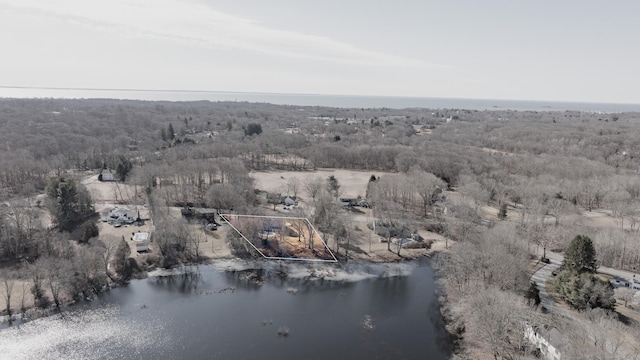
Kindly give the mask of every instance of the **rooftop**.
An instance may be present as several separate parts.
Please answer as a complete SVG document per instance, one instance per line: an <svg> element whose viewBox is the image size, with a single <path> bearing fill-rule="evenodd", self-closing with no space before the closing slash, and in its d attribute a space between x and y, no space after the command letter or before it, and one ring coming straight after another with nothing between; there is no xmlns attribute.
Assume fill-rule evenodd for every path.
<svg viewBox="0 0 640 360"><path fill-rule="evenodd" d="M150 236L150 233L148 232L139 232L135 234L133 238L133 241L139 242L143 242L148 240Z"/></svg>

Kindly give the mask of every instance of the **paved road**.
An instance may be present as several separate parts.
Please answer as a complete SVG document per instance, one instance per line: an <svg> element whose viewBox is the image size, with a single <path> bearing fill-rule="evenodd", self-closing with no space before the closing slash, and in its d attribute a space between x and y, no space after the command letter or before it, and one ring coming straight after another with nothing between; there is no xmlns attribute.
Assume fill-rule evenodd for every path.
<svg viewBox="0 0 640 360"><path fill-rule="evenodd" d="M551 258L551 262L547 264L534 273L531 277L531 281L535 282L537 286L540 291L539 295L541 301L540 306L545 309L549 312L553 313L558 314L559 310L554 301L549 296L545 286L548 280L552 279L552 272L560 267L561 262Z"/></svg>
<svg viewBox="0 0 640 360"><path fill-rule="evenodd" d="M632 279L635 275L635 278L640 279L640 274L631 272L629 271L616 269L602 266L598 268L598 273L600 273L627 279ZM547 257L554 262L562 263L564 259L563 255L547 251L546 254ZM542 249L540 248L536 250L537 256L542 256Z"/></svg>
<svg viewBox="0 0 640 360"><path fill-rule="evenodd" d="M546 288L548 281L552 279L553 275L552 276L553 271L559 268L562 263L562 259L556 259L555 256L550 256L547 252L547 256L550 260L550 263L545 265L531 276L531 281L534 281L540 291L539 293L541 302L540 307L542 311L558 317L563 318L566 320L579 321L573 312L564 307L558 305L549 295ZM561 257L559 254L553 254ZM550 283L548 286L552 286Z"/></svg>

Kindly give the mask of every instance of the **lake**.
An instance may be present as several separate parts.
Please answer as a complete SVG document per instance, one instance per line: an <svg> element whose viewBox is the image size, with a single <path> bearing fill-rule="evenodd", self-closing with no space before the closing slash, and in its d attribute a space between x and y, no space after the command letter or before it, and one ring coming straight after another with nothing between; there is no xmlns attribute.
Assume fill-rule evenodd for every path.
<svg viewBox="0 0 640 360"><path fill-rule="evenodd" d="M63 314L42 318L0 330L0 358L14 359L158 359L411 359L446 359L450 357L451 347L438 307L433 271L426 261L392 264L351 263L347 266L317 265L266 262L250 263L227 259L208 265L152 273L147 279L132 281L129 285L113 289L94 301L69 307Z"/></svg>

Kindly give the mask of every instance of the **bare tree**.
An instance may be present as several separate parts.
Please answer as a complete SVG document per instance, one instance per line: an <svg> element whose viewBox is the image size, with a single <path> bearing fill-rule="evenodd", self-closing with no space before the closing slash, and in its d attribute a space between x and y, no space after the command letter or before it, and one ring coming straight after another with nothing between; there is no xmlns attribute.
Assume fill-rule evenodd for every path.
<svg viewBox="0 0 640 360"><path fill-rule="evenodd" d="M408 178L404 177L397 179L398 183L399 203L401 207L403 213L405 213L409 210L412 205L414 201L415 194L415 190L414 186Z"/></svg>
<svg viewBox="0 0 640 360"><path fill-rule="evenodd" d="M201 235L200 231L199 231L195 233L192 231L185 235L187 235L187 248L192 256L197 262L200 258L200 252L201 238L202 240Z"/></svg>
<svg viewBox="0 0 640 360"><path fill-rule="evenodd" d="M550 213L554 216L555 220L555 226L561 225L561 221L563 217L570 213L571 210L575 208L574 206L564 199L558 198L559 197L554 197L548 200L548 205Z"/></svg>
<svg viewBox="0 0 640 360"><path fill-rule="evenodd" d="M624 229L624 217L626 216L630 209L634 208L633 206L629 207L630 194L625 190L620 190L616 191L612 191L607 193L605 199L608 205L611 210L614 217L620 219L620 229Z"/></svg>
<svg viewBox="0 0 640 360"><path fill-rule="evenodd" d="M69 274L67 271L68 263L64 261L58 261L58 259L50 257L41 257L36 262L36 266L40 272L44 283L52 297L55 306L59 311L62 300L61 296L65 285L66 278Z"/></svg>
<svg viewBox="0 0 640 360"><path fill-rule="evenodd" d="M26 286L26 282L25 284L22 284L21 289L22 289L21 294L21 307L20 309L23 314L26 310L26 295L28 291L28 287Z"/></svg>
<svg viewBox="0 0 640 360"><path fill-rule="evenodd" d="M473 309L469 323L469 334L486 346L488 351L494 359L515 359L531 354L534 349L529 346L528 341L524 336L527 326L537 326L539 316L525 302L523 298L517 295L490 288L486 290L477 292L472 296L471 305Z"/></svg>
<svg viewBox="0 0 640 360"><path fill-rule="evenodd" d="M469 201L477 212L481 206L488 205L491 198L491 194L478 182L470 176L466 176L461 179L461 184L459 190L463 197Z"/></svg>
<svg viewBox="0 0 640 360"><path fill-rule="evenodd" d="M255 200L255 194L253 186L253 180L249 177L242 174L237 174L233 176L233 180L225 183L214 183L209 186L209 188L204 196L205 202L208 206L218 209L243 209L254 204Z"/></svg>
<svg viewBox="0 0 640 360"><path fill-rule="evenodd" d="M102 263L104 269L104 273L112 280L114 280L110 270L110 262L115 254L121 239L119 237L111 235L102 235L99 240L95 239L91 241L96 245L94 246L102 247L101 257Z"/></svg>
<svg viewBox="0 0 640 360"><path fill-rule="evenodd" d="M45 292L45 277L44 270L43 261L38 260L32 264L29 264L27 268L32 283L31 287L31 291L34 299L34 303L36 307L44 308L49 305L49 300Z"/></svg>
<svg viewBox="0 0 640 360"><path fill-rule="evenodd" d="M300 189L301 183L300 185L300 180L296 177L290 177L287 182L287 195L293 195L294 198L297 197L297 194Z"/></svg>
<svg viewBox="0 0 640 360"><path fill-rule="evenodd" d="M424 171L412 171L410 174L413 185L421 200L421 204L423 215L426 217L428 213L427 211L429 206L432 206L435 200L436 190L444 188L445 184L443 181L432 174Z"/></svg>
<svg viewBox="0 0 640 360"><path fill-rule="evenodd" d="M313 216L313 223L317 225L319 230L323 233L323 237L327 239L327 234L332 232L335 223L338 218L338 213L339 209L333 200L330 194L326 191L321 191L317 199ZM313 233L311 228L309 241L312 247L312 238L311 234L314 234Z"/></svg>
<svg viewBox="0 0 640 360"><path fill-rule="evenodd" d="M455 239L467 239L474 229L476 229L480 220L477 208L468 205L468 202L463 199L452 198L452 200L448 209L448 218L447 222L448 236L451 236Z"/></svg>
<svg viewBox="0 0 640 360"><path fill-rule="evenodd" d="M314 202L315 202L316 198L320 193L324 185L324 182L322 178L318 177L314 177L309 179L303 184L305 191L306 191L308 196L311 197Z"/></svg>
<svg viewBox="0 0 640 360"><path fill-rule="evenodd" d="M13 323L12 322L12 315L11 300L13 293L13 289L16 283L15 275L9 270L3 269L0 273L0 278L1 280L0 285L2 289L3 293L3 297L5 301L9 324Z"/></svg>
<svg viewBox="0 0 640 360"><path fill-rule="evenodd" d="M589 177L591 178L582 179L578 182L577 186L578 190L578 199L582 206L588 211L593 211L593 209L599 207L602 200L605 194L604 193L603 180L599 177Z"/></svg>
<svg viewBox="0 0 640 360"><path fill-rule="evenodd" d="M379 177L375 182L370 182L369 196L375 215L379 219L377 231L386 237L387 244L387 250L391 252L391 240L393 236L401 236L405 229L403 218L401 200L402 197L399 190L399 185L395 177Z"/></svg>
<svg viewBox="0 0 640 360"><path fill-rule="evenodd" d="M277 206L278 205L282 203L282 196L280 193L272 192L268 192L266 196L267 203L273 205L273 211L275 211Z"/></svg>
<svg viewBox="0 0 640 360"><path fill-rule="evenodd" d="M307 241L307 236L306 232L307 228L305 221L296 219L291 222L292 229L297 233L298 241L302 242L303 239L306 244ZM304 218L309 218L308 214L302 209L299 207L295 209L294 214L299 217ZM309 236L312 234L308 234Z"/></svg>
<svg viewBox="0 0 640 360"><path fill-rule="evenodd" d="M337 218L332 228L332 231L334 239L335 253L339 253L340 244L350 235L344 224L343 219ZM347 256L346 250L344 255Z"/></svg>
<svg viewBox="0 0 640 360"><path fill-rule="evenodd" d="M75 248L75 256L71 259L70 264L68 277L70 277L66 286L71 295L76 298L81 294L86 298L101 292L103 288L107 283L108 278L104 270L102 254L102 248L95 246L80 246Z"/></svg>
<svg viewBox="0 0 640 360"><path fill-rule="evenodd" d="M626 307L628 306L628 302L633 300L635 293L635 291L629 288L623 287L619 288L614 289L614 294L615 298L619 300L624 301L624 306Z"/></svg>

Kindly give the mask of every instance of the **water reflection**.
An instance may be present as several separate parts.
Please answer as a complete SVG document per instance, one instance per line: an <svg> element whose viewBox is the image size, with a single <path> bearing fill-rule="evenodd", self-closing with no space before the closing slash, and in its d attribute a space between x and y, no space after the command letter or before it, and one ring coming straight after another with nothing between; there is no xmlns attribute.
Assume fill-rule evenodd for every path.
<svg viewBox="0 0 640 360"><path fill-rule="evenodd" d="M158 287L158 289L185 294L193 293L198 291L198 287L202 285L203 281L202 275L197 268L195 271L189 271L178 274L157 276L150 278L150 283Z"/></svg>
<svg viewBox="0 0 640 360"><path fill-rule="evenodd" d="M251 290L258 290L264 283L268 275L267 271L264 269L251 269L247 270L226 272L225 275L227 281L231 286L240 287ZM277 287L277 280L272 285Z"/></svg>
<svg viewBox="0 0 640 360"><path fill-rule="evenodd" d="M392 357L406 359L446 359L450 352L436 300L433 273L429 267L416 264L357 264L333 267L302 266L297 264L249 263L229 263L153 273L148 279L132 282L126 287L113 290L88 306L73 312L82 326L69 327L64 319L52 317L29 323L30 332L0 331L0 344L0 348L9 341L19 343L32 333L46 329L63 328L64 338L56 338L56 331L49 331L40 349L57 348L57 358L72 358L77 354L82 358L203 358L230 359L251 358L306 359L387 359ZM105 309L112 310L103 320L86 321L87 314ZM21 348L28 358L40 358L42 352ZM145 346L126 340L139 334ZM218 271L221 266L234 271ZM82 333L95 334L84 338ZM75 338L85 339L76 344ZM117 350L105 352L105 348Z"/></svg>
<svg viewBox="0 0 640 360"><path fill-rule="evenodd" d="M435 329L445 329L446 324L442 315L440 311L440 306L438 302L434 300L430 302L430 304L427 309L427 315L430 321L433 325ZM452 337L448 332L444 331L435 331L433 334L435 343L442 352L448 354L452 353L453 349L453 341Z"/></svg>

